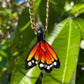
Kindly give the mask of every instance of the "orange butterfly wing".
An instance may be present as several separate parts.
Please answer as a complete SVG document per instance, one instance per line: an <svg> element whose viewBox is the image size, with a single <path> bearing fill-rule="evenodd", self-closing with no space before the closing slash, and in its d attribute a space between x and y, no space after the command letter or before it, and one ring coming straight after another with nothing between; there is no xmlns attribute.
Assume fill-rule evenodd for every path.
<svg viewBox="0 0 84 84"><path fill-rule="evenodd" d="M48 72L50 72L51 71L53 67L58 68L60 67L60 63L56 53L55 52L51 47L46 41L40 40L42 41L38 42L34 45L33 46L28 53L26 60L25 67L27 69L28 69L34 66L39 63L39 67L40 69L44 69Z"/></svg>
<svg viewBox="0 0 84 84"><path fill-rule="evenodd" d="M28 53L26 58L25 65L25 69L29 69L36 65L37 63L38 65L38 61L36 61L38 58L39 60L39 52L38 51L39 43L35 43L31 48ZM36 59L36 60L35 61L34 57L36 57Z"/></svg>
<svg viewBox="0 0 84 84"><path fill-rule="evenodd" d="M39 63L39 67L40 69L44 69L48 72L52 72L51 71L53 67L58 68L60 67L60 63L56 53L55 52L51 47L46 41L42 41L41 39L40 44L41 47L40 47L42 51L42 54L41 59ZM43 58L44 58L44 59L43 60Z"/></svg>

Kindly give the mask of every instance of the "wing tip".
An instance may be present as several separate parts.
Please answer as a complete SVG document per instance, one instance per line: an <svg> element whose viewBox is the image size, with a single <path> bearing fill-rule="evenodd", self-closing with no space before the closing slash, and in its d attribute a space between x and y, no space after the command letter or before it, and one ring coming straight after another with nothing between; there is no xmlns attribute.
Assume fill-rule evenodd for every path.
<svg viewBox="0 0 84 84"><path fill-rule="evenodd" d="M58 63L57 64L53 66L56 68L60 68L60 61L59 60L54 62Z"/></svg>
<svg viewBox="0 0 84 84"><path fill-rule="evenodd" d="M29 69L26 61L25 66L25 70Z"/></svg>
<svg viewBox="0 0 84 84"><path fill-rule="evenodd" d="M26 70L29 68L25 67L25 71Z"/></svg>

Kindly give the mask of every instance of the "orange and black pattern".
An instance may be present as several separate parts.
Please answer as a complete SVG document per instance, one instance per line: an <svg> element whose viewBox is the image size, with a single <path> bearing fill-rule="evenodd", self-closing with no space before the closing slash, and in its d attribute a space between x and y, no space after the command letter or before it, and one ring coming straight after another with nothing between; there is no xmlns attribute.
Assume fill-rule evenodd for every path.
<svg viewBox="0 0 84 84"><path fill-rule="evenodd" d="M45 40L42 40L40 41L33 45L33 46L28 53L26 58L25 67L27 69L29 69L37 64L38 64L40 69L42 70L43 69L47 71L47 72L51 72L51 71L53 67L58 68L60 67L60 63L56 53L55 52L51 47Z"/></svg>

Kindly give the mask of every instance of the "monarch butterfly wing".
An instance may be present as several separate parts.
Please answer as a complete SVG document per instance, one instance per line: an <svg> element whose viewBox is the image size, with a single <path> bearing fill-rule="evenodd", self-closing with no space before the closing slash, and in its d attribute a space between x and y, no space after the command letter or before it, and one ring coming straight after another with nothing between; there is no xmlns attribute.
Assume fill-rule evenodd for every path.
<svg viewBox="0 0 84 84"><path fill-rule="evenodd" d="M53 64L55 68L60 68L60 62L58 57L56 53L52 47L46 42L45 41L45 45L47 48L47 52L48 50L51 55L50 57L51 59L54 58L54 62L52 59ZM52 56L52 57L51 58L51 56Z"/></svg>
<svg viewBox="0 0 84 84"><path fill-rule="evenodd" d="M28 53L26 59L25 64L25 68L26 70L31 68L37 64L38 64L38 61L35 60L34 57L39 46L39 43L35 43L31 48Z"/></svg>
<svg viewBox="0 0 84 84"><path fill-rule="evenodd" d="M40 45L41 49L40 48L41 52L41 58L39 63L39 67L40 69L44 69L48 72L51 72L53 67L58 68L60 67L60 63L56 53L55 52L51 47L46 41L40 41Z"/></svg>

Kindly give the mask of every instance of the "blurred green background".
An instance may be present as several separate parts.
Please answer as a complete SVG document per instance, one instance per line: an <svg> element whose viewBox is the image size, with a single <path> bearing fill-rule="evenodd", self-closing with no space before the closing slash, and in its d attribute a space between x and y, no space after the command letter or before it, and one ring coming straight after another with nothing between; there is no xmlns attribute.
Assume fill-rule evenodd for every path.
<svg viewBox="0 0 84 84"><path fill-rule="evenodd" d="M49 16L48 33L47 31L45 40L53 47L57 54L59 58L61 65L60 69L56 69L54 68L51 73L44 72L44 74L38 67L38 65L33 68L29 69L30 70L25 70L24 65L25 67L25 59L28 51L31 47L36 41L36 35L35 37L34 32L31 28L30 23L29 7L28 9L29 4L27 0L0 0L0 84L84 84L84 0L50 0ZM46 1L48 0L33 0L35 13L36 21L39 23L41 21L43 25L44 26L45 26L46 10Z"/></svg>

